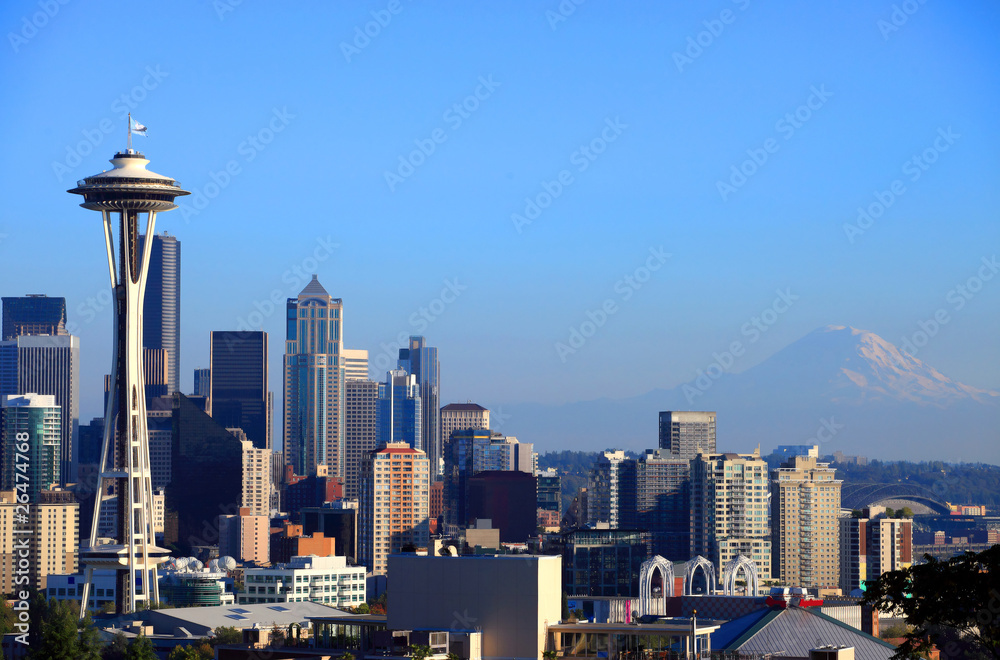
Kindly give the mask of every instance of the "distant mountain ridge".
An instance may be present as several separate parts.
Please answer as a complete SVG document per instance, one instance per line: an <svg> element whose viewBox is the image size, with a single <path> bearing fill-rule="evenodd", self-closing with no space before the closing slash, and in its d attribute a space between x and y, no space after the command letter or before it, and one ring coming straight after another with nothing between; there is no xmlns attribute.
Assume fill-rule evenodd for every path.
<svg viewBox="0 0 1000 660"><path fill-rule="evenodd" d="M809 333L756 366L737 374L727 373L709 383L689 383L669 390L659 389L627 399L605 399L554 406L535 404L504 405L505 431L535 443L539 451L564 449L595 450L615 446L637 450L656 446L658 410L717 410L719 451L750 451L759 443L765 454L779 444L822 443L824 454L836 451L886 459L1000 462L1000 392L972 387L951 379L872 332L831 324Z"/></svg>

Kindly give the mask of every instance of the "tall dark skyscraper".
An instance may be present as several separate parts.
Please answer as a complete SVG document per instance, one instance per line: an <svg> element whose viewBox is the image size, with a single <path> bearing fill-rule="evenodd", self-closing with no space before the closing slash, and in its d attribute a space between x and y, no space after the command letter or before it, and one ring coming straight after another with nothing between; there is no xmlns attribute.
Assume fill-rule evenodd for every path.
<svg viewBox="0 0 1000 660"><path fill-rule="evenodd" d="M240 427L256 448L271 448L271 413L268 391L268 334L261 331L213 331L211 335L210 360L210 405L213 419L225 428Z"/></svg>
<svg viewBox="0 0 1000 660"><path fill-rule="evenodd" d="M208 397L210 393L210 369L206 368L196 368L194 371L194 385L193 394L196 396Z"/></svg>
<svg viewBox="0 0 1000 660"><path fill-rule="evenodd" d="M180 368L180 289L181 247L178 238L165 233L153 235L153 240L143 308L143 346L150 349L165 349L168 358L167 373L168 394L179 390ZM144 249L146 235L140 235L139 250Z"/></svg>
<svg viewBox="0 0 1000 660"><path fill-rule="evenodd" d="M668 451L675 458L687 460L693 459L699 454L716 454L716 413L697 411L661 411L659 415L659 448Z"/></svg>
<svg viewBox="0 0 1000 660"><path fill-rule="evenodd" d="M243 485L242 470L242 447L239 439L202 411L183 394L174 394L172 414L171 483L165 490L165 543L175 545L182 554L190 553L193 546L211 545L218 542L217 516L237 514L242 502Z"/></svg>
<svg viewBox="0 0 1000 660"><path fill-rule="evenodd" d="M416 377L421 399L421 429L422 447L429 459L431 479L435 479L443 472L443 460L440 418L440 364L438 358L437 348L426 346L426 339L421 336L410 336L409 347L400 349L399 354L398 366Z"/></svg>
<svg viewBox="0 0 1000 660"><path fill-rule="evenodd" d="M2 340L10 340L22 335L66 335L66 302L64 297L51 297L41 294L30 294L23 297L2 297Z"/></svg>

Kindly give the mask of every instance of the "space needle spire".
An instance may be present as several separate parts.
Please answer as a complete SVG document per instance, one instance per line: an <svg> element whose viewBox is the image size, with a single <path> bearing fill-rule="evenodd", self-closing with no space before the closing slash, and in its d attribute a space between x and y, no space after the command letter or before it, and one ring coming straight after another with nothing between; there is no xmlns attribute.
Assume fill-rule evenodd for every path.
<svg viewBox="0 0 1000 660"><path fill-rule="evenodd" d="M128 613L149 607L158 602L157 566L165 560L169 551L155 546L152 491L142 354L143 302L153 240L145 240L140 251L140 222L144 213L146 237L154 235L156 213L175 209L174 198L190 194L172 179L147 170L148 159L130 147L111 158L112 169L80 180L69 193L83 195L82 208L101 212L115 310L111 386L107 402L98 486L88 547L81 549L81 563L87 567L80 616L86 613L95 568L116 570L116 614ZM101 508L116 503L116 539L98 538ZM114 242L116 224L118 231L117 250ZM130 116L130 133L135 130Z"/></svg>

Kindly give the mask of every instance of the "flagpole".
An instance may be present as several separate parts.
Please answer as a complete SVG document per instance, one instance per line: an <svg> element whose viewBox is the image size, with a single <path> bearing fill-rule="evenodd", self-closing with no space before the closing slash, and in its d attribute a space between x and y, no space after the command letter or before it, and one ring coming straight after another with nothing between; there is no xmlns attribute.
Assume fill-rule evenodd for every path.
<svg viewBox="0 0 1000 660"><path fill-rule="evenodd" d="M132 125L130 112L128 115L128 129L127 150L130 152L132 148L131 145L131 129Z"/></svg>

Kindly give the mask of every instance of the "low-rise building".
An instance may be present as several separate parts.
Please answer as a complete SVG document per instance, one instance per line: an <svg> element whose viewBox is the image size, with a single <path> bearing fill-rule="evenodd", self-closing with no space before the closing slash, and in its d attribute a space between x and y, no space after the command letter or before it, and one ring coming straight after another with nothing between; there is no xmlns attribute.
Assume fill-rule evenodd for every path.
<svg viewBox="0 0 1000 660"><path fill-rule="evenodd" d="M348 566L346 558L341 556L324 557L308 556L296 556L288 563L266 568L252 568L244 570L244 586L237 596L238 602L242 604L303 602L310 601L322 603L337 607L354 607L366 601L365 583L366 575L364 567Z"/></svg>

